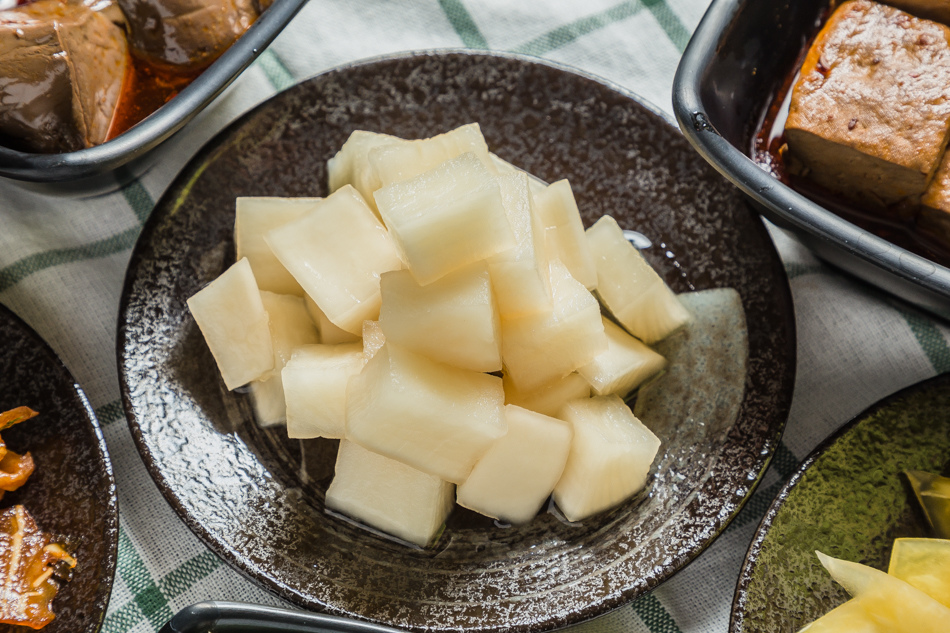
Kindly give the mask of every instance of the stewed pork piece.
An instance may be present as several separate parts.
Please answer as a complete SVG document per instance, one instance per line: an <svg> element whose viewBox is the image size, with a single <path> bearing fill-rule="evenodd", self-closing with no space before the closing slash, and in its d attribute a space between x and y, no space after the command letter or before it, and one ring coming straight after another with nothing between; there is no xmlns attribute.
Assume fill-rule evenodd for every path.
<svg viewBox="0 0 950 633"><path fill-rule="evenodd" d="M258 16L258 5L252 0L117 0L128 20L130 44L134 53L154 63L176 66L200 67L209 64L222 53L242 35Z"/></svg>
<svg viewBox="0 0 950 633"><path fill-rule="evenodd" d="M928 187L950 138L950 31L946 25L916 18L896 8L864 0L852 0L841 5L827 21L809 50L793 92L785 131L792 167L799 162L799 170L816 183L832 191L869 205L886 206L908 199L916 203Z"/></svg>
<svg viewBox="0 0 950 633"><path fill-rule="evenodd" d="M0 12L0 134L3 144L34 152L54 152L71 151L93 146L106 140L125 77L129 58L123 31L104 14L93 10L82 3L69 3L58 0L40 0L31 4Z"/></svg>

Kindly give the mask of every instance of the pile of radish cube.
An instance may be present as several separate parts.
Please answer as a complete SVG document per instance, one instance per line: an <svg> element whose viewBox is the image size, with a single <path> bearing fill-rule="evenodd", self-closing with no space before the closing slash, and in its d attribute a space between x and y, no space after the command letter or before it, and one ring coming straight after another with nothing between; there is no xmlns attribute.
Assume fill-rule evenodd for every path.
<svg viewBox="0 0 950 633"><path fill-rule="evenodd" d="M684 325L690 317L677 298L632 245L612 218L606 215L585 231L568 181L547 185L491 154L476 123L431 138L412 141L356 130L328 164L330 194L325 198L237 198L235 223L236 263L187 302L229 390L248 385L259 424L285 424L290 438L340 438L341 443L325 507L410 543L424 546L436 539L455 503L512 525L531 521L550 496L566 519L575 522L615 506L643 489L661 442L626 406L623 397L665 368L665 359L647 347Z"/></svg>

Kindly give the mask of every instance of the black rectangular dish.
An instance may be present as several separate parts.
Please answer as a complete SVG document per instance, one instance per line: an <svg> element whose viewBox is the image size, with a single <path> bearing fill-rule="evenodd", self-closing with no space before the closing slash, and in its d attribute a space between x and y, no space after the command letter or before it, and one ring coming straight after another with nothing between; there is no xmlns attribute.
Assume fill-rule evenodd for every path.
<svg viewBox="0 0 950 633"><path fill-rule="evenodd" d="M882 289L942 317L950 319L950 269L923 256L914 253L853 224L787 186L752 160L755 136L772 101L795 70L806 43L813 37L829 4L829 0L799 0L795 2L762 2L754 0L714 0L695 32L683 56L674 81L673 106L680 127L695 149L722 174L741 189L764 216L794 233L822 259Z"/></svg>
<svg viewBox="0 0 950 633"><path fill-rule="evenodd" d="M244 71L289 22L307 0L275 0L232 45L173 98L122 134L93 147L60 153L33 153L0 146L0 176L35 183L63 183L67 181L95 181L97 177L139 158L179 130L215 99L240 73Z"/></svg>

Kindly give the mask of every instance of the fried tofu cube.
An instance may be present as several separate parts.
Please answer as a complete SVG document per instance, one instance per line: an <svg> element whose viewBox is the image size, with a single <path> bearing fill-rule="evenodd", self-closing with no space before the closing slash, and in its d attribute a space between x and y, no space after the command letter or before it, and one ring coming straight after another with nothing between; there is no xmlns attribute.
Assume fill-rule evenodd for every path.
<svg viewBox="0 0 950 633"><path fill-rule="evenodd" d="M950 135L950 100L946 97L950 80L950 30L947 26L916 18L895 8L864 0L855 0L842 4L828 20L809 51L793 91L785 132L791 159L801 163L807 176L814 182L834 192L880 206L923 195L937 167Z"/></svg>

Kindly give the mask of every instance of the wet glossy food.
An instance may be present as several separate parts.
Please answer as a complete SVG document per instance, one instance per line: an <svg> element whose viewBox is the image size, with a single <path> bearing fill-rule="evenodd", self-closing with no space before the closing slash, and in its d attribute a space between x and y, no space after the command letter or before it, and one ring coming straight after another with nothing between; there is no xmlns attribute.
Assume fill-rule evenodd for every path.
<svg viewBox="0 0 950 633"><path fill-rule="evenodd" d="M117 4L110 0L39 0L0 13L0 145L32 153L62 153L95 146L115 137L171 99L246 31L265 5L253 0L123 0Z"/></svg>

